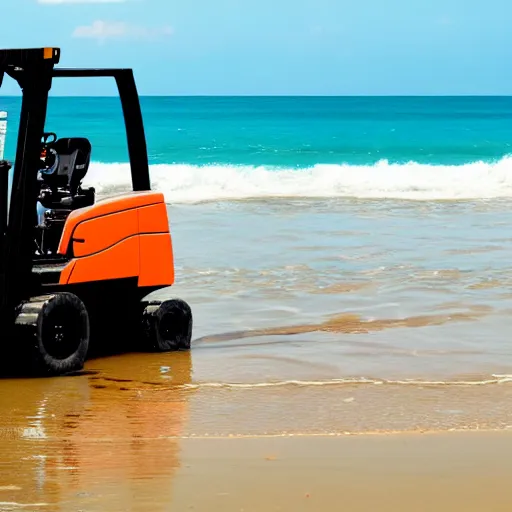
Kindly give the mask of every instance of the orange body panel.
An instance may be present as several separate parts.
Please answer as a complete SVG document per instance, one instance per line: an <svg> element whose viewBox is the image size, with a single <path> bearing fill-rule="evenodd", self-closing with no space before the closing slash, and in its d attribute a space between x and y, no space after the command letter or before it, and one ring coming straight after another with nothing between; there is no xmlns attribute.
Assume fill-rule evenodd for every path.
<svg viewBox="0 0 512 512"><path fill-rule="evenodd" d="M139 233L138 213L136 209L133 209L111 214L80 222L76 227L73 233L72 238L73 256L78 257L87 256L104 250L118 243L122 240L135 235Z"/></svg>
<svg viewBox="0 0 512 512"><path fill-rule="evenodd" d="M162 193L152 192L134 192L98 201L92 206L76 210L71 213L67 219L59 245L58 253L65 255L74 231L78 224L86 220L127 210L139 208L155 204L163 204L165 209L164 197Z"/></svg>
<svg viewBox="0 0 512 512"><path fill-rule="evenodd" d="M66 283L62 283L62 276L61 279L61 284L74 284L95 281L136 277L139 271L139 240L138 235L124 240L110 248L90 256L79 258L70 262L73 266Z"/></svg>
<svg viewBox="0 0 512 512"><path fill-rule="evenodd" d="M165 203L161 201L161 203L149 206L138 208L139 226L139 233L167 232L169 229L169 225Z"/></svg>
<svg viewBox="0 0 512 512"><path fill-rule="evenodd" d="M169 286L174 283L174 267L172 242L163 194L150 192L137 192L100 201L95 205L72 212L66 221L59 247L59 253L65 255L71 253L73 257L61 273L60 284L72 284L134 277L138 278L138 287L148 287Z"/></svg>
<svg viewBox="0 0 512 512"><path fill-rule="evenodd" d="M174 265L169 265L169 254L173 255L171 236L164 234L147 234L139 236L140 246L140 257L139 286L158 286L162 281L167 282L174 283Z"/></svg>
<svg viewBox="0 0 512 512"><path fill-rule="evenodd" d="M60 284L67 284L69 280L74 267L76 262L76 260L72 260L71 262L67 264L63 270L61 271L60 278Z"/></svg>

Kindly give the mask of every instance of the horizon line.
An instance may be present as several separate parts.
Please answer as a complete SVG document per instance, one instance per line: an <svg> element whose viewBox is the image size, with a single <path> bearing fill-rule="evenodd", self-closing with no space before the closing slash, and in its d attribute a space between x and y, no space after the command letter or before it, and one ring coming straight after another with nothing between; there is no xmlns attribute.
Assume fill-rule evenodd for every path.
<svg viewBox="0 0 512 512"><path fill-rule="evenodd" d="M512 97L512 93L506 94L475 93L467 94L143 94L139 93L139 98L479 98L483 97L500 98L505 98ZM84 94L50 94L49 98L119 98L118 94L94 94L90 95ZM19 94L0 94L0 97L9 98L22 97L21 91Z"/></svg>

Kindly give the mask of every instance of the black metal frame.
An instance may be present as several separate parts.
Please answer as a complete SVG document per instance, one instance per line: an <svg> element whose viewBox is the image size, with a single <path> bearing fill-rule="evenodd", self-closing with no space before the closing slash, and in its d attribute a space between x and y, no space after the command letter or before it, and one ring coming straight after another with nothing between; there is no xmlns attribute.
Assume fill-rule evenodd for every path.
<svg viewBox="0 0 512 512"><path fill-rule="evenodd" d="M133 191L150 190L150 182L146 140L140 104L132 69L53 69L53 77L70 77L74 78L93 77L111 77L115 79L118 89L124 115L131 171Z"/></svg>
<svg viewBox="0 0 512 512"><path fill-rule="evenodd" d="M5 327L5 321L11 322L17 305L28 298L33 268L33 240L36 221L37 190L37 175L42 137L44 132L48 100L53 78L66 77L113 77L116 81L122 105L128 145L133 191L151 190L146 141L138 93L132 69L59 69L54 67L60 61L60 48L40 48L38 49L0 50L0 87L5 72L19 83L23 94L8 220L0 233L0 331ZM7 218L7 202L2 199L7 196L7 180L0 177L0 197L1 219Z"/></svg>

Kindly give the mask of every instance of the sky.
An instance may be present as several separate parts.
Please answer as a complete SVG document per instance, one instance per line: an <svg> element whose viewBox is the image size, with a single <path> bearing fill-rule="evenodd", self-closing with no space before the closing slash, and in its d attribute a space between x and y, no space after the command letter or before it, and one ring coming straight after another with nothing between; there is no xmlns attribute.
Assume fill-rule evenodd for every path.
<svg viewBox="0 0 512 512"><path fill-rule="evenodd" d="M507 0L326 0L2 0L0 8L2 23L0 48L57 46L62 50L61 65L65 67L130 67L134 69L139 91L143 95L405 95L512 94L512 2ZM114 85L107 79L61 80L54 84L53 95L115 95ZM6 81L1 94L16 94L16 86Z"/></svg>

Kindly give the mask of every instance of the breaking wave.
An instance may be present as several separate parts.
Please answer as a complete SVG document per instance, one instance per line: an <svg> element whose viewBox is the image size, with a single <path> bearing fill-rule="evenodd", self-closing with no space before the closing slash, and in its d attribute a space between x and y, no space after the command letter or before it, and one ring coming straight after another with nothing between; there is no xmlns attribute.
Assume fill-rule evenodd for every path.
<svg viewBox="0 0 512 512"><path fill-rule="evenodd" d="M225 165L214 165L198 166L183 164L168 164L152 165L150 169L153 188L164 193L168 203L191 203L211 201L271 198L339 198L429 200L457 200L503 198L512 197L512 155L495 162L477 162L455 166L419 164L415 162L396 164L383 160L373 165L319 164L309 168L297 169L276 169L265 167ZM114 164L92 163L85 183L96 186L99 196L128 190L130 181L129 165L125 163Z"/></svg>

